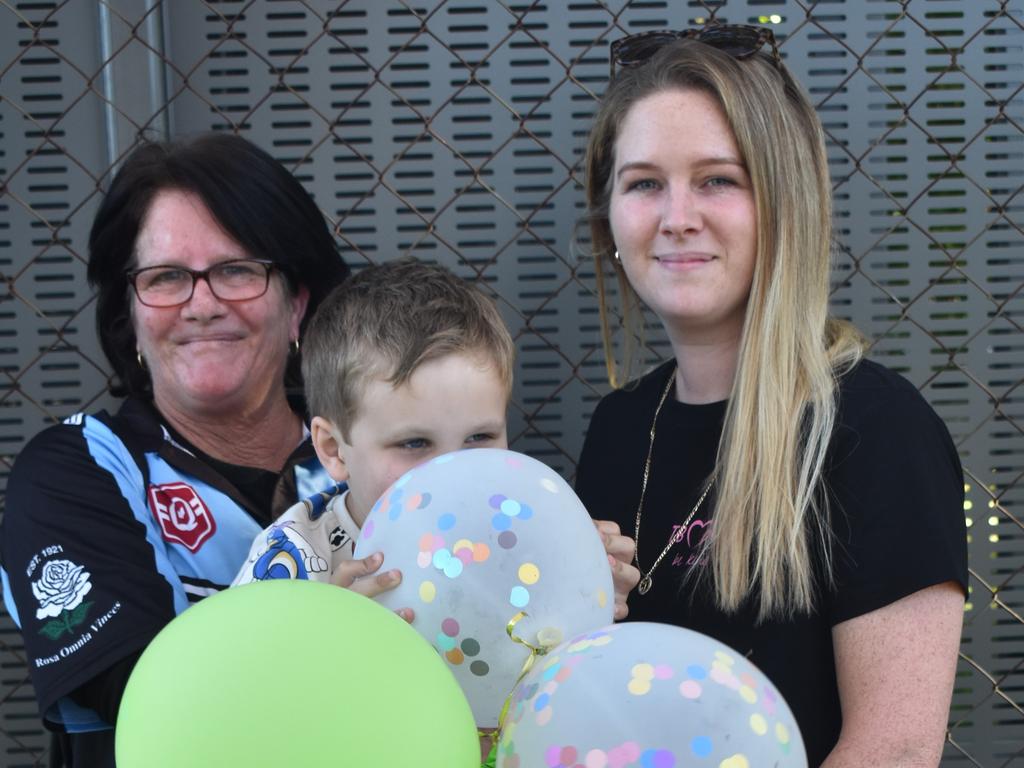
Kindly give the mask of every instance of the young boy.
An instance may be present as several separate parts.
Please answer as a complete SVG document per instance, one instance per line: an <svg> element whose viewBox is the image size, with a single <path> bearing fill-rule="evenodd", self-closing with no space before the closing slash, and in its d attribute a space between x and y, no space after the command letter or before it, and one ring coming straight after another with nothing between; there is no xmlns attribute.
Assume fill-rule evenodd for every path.
<svg viewBox="0 0 1024 768"><path fill-rule="evenodd" d="M442 267L404 260L366 268L330 293L310 323L303 346L303 370L313 444L322 465L338 485L291 507L255 539L249 558L231 586L272 578L300 578L331 582L371 595L398 585L400 574L391 571L353 585L355 577L374 572L383 559L380 554L354 562L355 540L374 502L403 473L434 456L464 448L507 447L506 411L513 378L514 344L494 304L478 291Z"/></svg>

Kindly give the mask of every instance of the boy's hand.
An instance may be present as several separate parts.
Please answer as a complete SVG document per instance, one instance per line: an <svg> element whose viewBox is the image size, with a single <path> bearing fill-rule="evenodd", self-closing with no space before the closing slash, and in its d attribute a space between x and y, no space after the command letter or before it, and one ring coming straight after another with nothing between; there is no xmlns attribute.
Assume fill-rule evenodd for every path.
<svg viewBox="0 0 1024 768"><path fill-rule="evenodd" d="M630 538L621 534L619 526L612 521L600 520L594 522L606 551L611 569L615 594L614 619L618 622L628 616L628 607L626 601L629 593L639 582L641 575L639 570L632 563L636 543Z"/></svg>
<svg viewBox="0 0 1024 768"><path fill-rule="evenodd" d="M398 586L402 580L402 573L396 569L374 575L383 563L383 554L378 552L365 558L342 562L336 568L331 577L331 583L371 598ZM411 623L415 617L411 608L402 608L394 611L406 621Z"/></svg>

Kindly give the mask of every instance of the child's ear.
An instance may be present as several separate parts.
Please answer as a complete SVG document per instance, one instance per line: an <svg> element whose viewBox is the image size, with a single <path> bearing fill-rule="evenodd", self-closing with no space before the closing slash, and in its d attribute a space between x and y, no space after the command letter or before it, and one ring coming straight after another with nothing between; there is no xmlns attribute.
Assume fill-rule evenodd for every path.
<svg viewBox="0 0 1024 768"><path fill-rule="evenodd" d="M345 460L341 450L341 438L339 430L329 420L315 415L310 423L311 439L316 453L320 462L335 482L347 482L349 475Z"/></svg>

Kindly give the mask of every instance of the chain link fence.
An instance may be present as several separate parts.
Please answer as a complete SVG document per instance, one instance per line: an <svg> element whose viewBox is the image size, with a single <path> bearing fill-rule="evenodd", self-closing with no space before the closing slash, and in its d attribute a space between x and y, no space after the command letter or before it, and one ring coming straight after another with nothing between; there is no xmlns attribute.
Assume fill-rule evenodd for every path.
<svg viewBox="0 0 1024 768"><path fill-rule="evenodd" d="M76 411L108 406L107 368L95 338L84 248L92 214L119 161L144 136L178 136L211 129L240 132L272 152L305 183L332 224L346 260L355 267L410 254L443 264L492 290L518 342L519 355L510 434L513 447L547 462L571 479L589 414L607 386L599 340L593 270L576 224L583 212L581 158L590 118L608 79L607 42L629 32L700 25L709 19L774 26L788 64L807 87L827 129L842 251L835 267L834 312L855 321L873 340L872 356L904 374L924 392L953 433L964 463L971 585L944 765L1024 766L1024 311L1024 0L635 0L555 0L513 3L500 0L66 0L59 2L0 0L0 490L23 443L45 425ZM45 766L47 741L38 719L19 634L6 614L0 617L0 765ZM655 334L648 345L652 360L669 353Z"/></svg>

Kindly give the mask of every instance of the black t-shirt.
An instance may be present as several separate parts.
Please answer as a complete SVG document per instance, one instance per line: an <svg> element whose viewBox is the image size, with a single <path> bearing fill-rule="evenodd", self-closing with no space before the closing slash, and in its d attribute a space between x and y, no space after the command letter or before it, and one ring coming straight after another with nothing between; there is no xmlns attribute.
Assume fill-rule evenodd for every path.
<svg viewBox="0 0 1024 768"><path fill-rule="evenodd" d="M712 636L747 657L773 681L788 702L800 726L812 767L821 764L835 744L842 726L831 635L833 625L877 609L929 586L956 580L966 592L967 568L962 472L956 450L942 421L908 382L876 363L864 360L841 380L837 424L831 441L825 480L831 499L835 590L820 589L814 615L756 623L757 599L749 599L737 614L726 615L715 607L710 580L682 578L695 565L695 552L711 521L713 491L653 574L653 584L648 594L630 593L628 620L674 623ZM641 379L635 388L613 392L600 402L590 424L578 468L577 491L593 518L617 521L625 535L633 536L652 419L675 363L667 363ZM645 574L696 503L714 466L726 404L688 405L669 396L659 416L639 537L639 561Z"/></svg>

